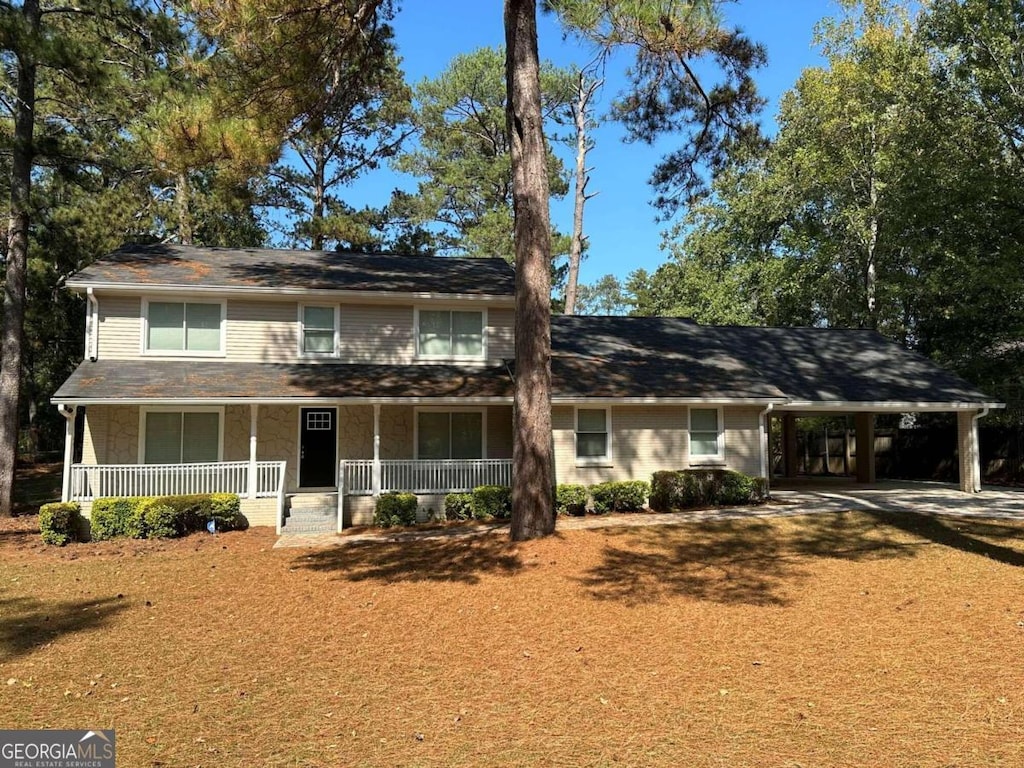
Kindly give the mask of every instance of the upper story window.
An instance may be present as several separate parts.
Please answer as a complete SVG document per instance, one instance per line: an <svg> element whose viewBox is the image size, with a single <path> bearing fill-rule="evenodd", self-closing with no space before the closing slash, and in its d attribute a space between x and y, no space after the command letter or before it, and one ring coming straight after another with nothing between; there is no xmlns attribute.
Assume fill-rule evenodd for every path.
<svg viewBox="0 0 1024 768"><path fill-rule="evenodd" d="M611 461L610 424L609 408L576 408L576 458L578 463L599 463Z"/></svg>
<svg viewBox="0 0 1024 768"><path fill-rule="evenodd" d="M482 359L485 355L485 316L483 311L439 310L419 309L417 313L417 353L419 357L469 359Z"/></svg>
<svg viewBox="0 0 1024 768"><path fill-rule="evenodd" d="M691 459L724 459L724 434L722 412L721 408L689 408L689 419L690 452Z"/></svg>
<svg viewBox="0 0 1024 768"><path fill-rule="evenodd" d="M301 342L300 350L302 355L311 356L333 356L337 354L338 340L339 333L337 308L333 306L309 306L300 306Z"/></svg>
<svg viewBox="0 0 1024 768"><path fill-rule="evenodd" d="M180 354L217 355L223 353L223 327L224 303L147 301L145 308L145 330L144 334L145 352Z"/></svg>

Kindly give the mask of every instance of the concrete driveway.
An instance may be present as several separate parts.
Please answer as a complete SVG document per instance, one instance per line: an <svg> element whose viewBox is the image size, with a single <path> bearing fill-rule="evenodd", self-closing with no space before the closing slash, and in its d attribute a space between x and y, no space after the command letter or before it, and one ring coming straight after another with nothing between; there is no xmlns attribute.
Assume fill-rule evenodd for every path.
<svg viewBox="0 0 1024 768"><path fill-rule="evenodd" d="M787 514L797 514L845 510L880 510L901 511L935 515L965 516L1024 520L1024 490L984 485L982 493L964 494L955 485L933 482L885 481L866 487L843 481L826 480L787 484L772 490L772 498L788 506Z"/></svg>

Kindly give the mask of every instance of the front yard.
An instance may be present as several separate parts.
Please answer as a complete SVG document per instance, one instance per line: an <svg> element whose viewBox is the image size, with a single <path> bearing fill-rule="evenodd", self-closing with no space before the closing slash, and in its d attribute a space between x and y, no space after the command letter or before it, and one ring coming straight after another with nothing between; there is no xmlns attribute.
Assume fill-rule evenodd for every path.
<svg viewBox="0 0 1024 768"><path fill-rule="evenodd" d="M557 765L572 766L1020 766L1024 761L1024 526L1016 523L925 519L877 513L842 513L786 519L733 521L650 528L567 532L545 541L513 545L502 534L452 541L358 544L322 551L272 550L273 531L259 530L162 542L117 542L45 548L30 530L35 518L20 518L0 528L0 722L4 727L117 728L119 766L347 766Z"/></svg>

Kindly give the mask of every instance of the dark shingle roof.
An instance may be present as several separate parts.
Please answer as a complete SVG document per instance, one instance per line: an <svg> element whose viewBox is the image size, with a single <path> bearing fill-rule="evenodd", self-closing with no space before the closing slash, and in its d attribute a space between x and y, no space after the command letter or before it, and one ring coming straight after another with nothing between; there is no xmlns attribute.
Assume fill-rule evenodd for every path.
<svg viewBox="0 0 1024 768"><path fill-rule="evenodd" d="M298 250L212 248L159 244L155 245L128 245L100 259L74 276L67 284L74 286L102 283L151 286L156 285L219 287L238 289L280 288L486 295L513 295L514 271L504 260L497 258L460 258L386 255Z"/></svg>
<svg viewBox="0 0 1024 768"><path fill-rule="evenodd" d="M57 402L68 399L154 400L161 399L310 398L381 398L512 397L512 386L506 367L469 368L448 365L288 364L237 363L189 361L187 365L173 361L130 360L100 360L81 363L53 397Z"/></svg>
<svg viewBox="0 0 1024 768"><path fill-rule="evenodd" d="M602 361L601 370L613 372L635 366L646 368L645 376L674 376L684 384L684 391L713 396L719 391L731 393L754 392L758 382L798 402L990 403L994 400L963 380L924 357L901 347L873 331L817 328L789 328L698 325L683 318L587 317L558 317L553 319L553 344L556 366L570 360L579 367L589 356ZM581 394L588 389L588 381L582 379L577 386Z"/></svg>

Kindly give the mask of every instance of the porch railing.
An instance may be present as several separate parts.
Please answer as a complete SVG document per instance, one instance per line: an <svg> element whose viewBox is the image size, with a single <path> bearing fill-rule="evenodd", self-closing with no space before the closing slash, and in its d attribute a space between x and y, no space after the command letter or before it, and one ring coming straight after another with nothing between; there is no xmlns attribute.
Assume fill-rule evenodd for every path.
<svg viewBox="0 0 1024 768"><path fill-rule="evenodd" d="M340 470L343 492L350 495L367 495L392 491L422 493L468 492L480 485L511 485L512 461L507 459L425 460L383 460L379 462L379 471L375 472L374 460L362 460L345 460L341 462Z"/></svg>
<svg viewBox="0 0 1024 768"><path fill-rule="evenodd" d="M249 462L221 462L217 463L129 465L72 465L70 481L70 501L91 501L96 498L114 496L155 496L209 493L234 493L246 499L249 495ZM286 462L264 461L256 463L255 498L273 498L281 495Z"/></svg>

